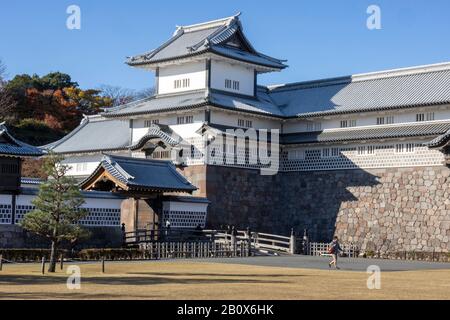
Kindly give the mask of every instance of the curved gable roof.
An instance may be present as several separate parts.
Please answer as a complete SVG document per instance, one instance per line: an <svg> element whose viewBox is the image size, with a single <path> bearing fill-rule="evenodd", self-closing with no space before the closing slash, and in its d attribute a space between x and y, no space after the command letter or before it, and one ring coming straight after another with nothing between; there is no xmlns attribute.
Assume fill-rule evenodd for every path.
<svg viewBox="0 0 450 320"><path fill-rule="evenodd" d="M84 189L90 189L102 176L102 172L106 171L116 184L120 185L124 191L137 191L160 192L186 192L190 193L198 189L187 180L178 172L173 164L169 161L164 161L123 157L109 155L105 155L96 170L84 181L79 185Z"/></svg>
<svg viewBox="0 0 450 320"><path fill-rule="evenodd" d="M38 157L44 154L42 150L36 147L27 144L14 138L8 131L8 130L4 123L0 123L0 155L14 156L19 157Z"/></svg>
<svg viewBox="0 0 450 320"><path fill-rule="evenodd" d="M274 69L282 69L286 67L282 60L276 59L262 54L256 51L245 36L237 14L231 17L189 26L182 26L178 27L173 36L166 42L156 49L146 53L129 58L127 62L130 66L149 65L176 59L185 58L210 52L230 58ZM239 41L241 48L234 47L228 43L236 39Z"/></svg>

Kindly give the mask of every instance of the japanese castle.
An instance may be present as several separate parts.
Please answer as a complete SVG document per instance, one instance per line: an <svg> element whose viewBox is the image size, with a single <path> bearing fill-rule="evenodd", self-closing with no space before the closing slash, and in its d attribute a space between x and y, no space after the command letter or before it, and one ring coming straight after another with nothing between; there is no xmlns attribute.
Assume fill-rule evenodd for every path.
<svg viewBox="0 0 450 320"><path fill-rule="evenodd" d="M240 17L236 16L193 25L177 27L171 38L156 49L128 58L128 66L155 72L155 96L109 109L99 115L86 117L72 133L45 148L64 155L84 190L116 192L125 196L115 221L133 229L152 228L169 220L173 228L218 227L228 224L286 235L293 227L298 233L307 229L312 239L326 242L335 234L347 242L384 250L449 250L450 214L448 157L450 137L450 62L303 82L265 86L257 84L259 74L281 71L287 67L286 61L260 53L245 36ZM262 154L271 157L271 163L251 162L249 156ZM266 136L268 143L258 145L263 151L252 148L250 142ZM268 166L276 168L271 174L262 174L261 169ZM236 143L240 135L244 137L244 143Z"/></svg>

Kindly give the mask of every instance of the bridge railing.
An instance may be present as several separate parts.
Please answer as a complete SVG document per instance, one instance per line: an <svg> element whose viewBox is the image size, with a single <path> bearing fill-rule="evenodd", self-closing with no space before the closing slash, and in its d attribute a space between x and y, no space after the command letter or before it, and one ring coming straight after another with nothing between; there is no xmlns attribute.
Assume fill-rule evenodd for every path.
<svg viewBox="0 0 450 320"><path fill-rule="evenodd" d="M228 232L221 230L197 230L164 229L160 230L138 230L124 233L124 245L139 245L149 243L166 242L208 241L215 243L231 246L236 245L241 242L246 242L249 249L256 250L276 251L281 253L294 254L296 250L296 238L292 233L290 237L265 233L253 232L249 230L235 230Z"/></svg>
<svg viewBox="0 0 450 320"><path fill-rule="evenodd" d="M309 255L314 256L324 256L329 255L329 252L328 252L330 244L328 243L323 243L311 242L313 243L309 243ZM348 244L342 244L340 245L342 249L342 254L347 257L352 257L350 258L358 257L360 251L359 247L353 244L354 243L350 243Z"/></svg>

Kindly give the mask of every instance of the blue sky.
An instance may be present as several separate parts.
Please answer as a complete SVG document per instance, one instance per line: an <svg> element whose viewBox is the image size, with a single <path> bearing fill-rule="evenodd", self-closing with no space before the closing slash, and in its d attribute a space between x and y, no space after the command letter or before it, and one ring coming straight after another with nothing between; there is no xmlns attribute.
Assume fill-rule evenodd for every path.
<svg viewBox="0 0 450 320"><path fill-rule="evenodd" d="M286 71L260 76L260 84L270 84L292 82L440 62L450 61L450 1L446 0L344 0L284 1L247 0L209 1L203 0L179 1L129 0L125 1L89 0L42 0L38 1L16 0L2 3L0 10L0 57L7 66L10 77L20 73L35 73L42 75L52 71L67 72L84 88L108 84L133 89L142 89L153 85L153 73L127 67L124 63L125 57L147 51L159 45L170 37L176 25L191 24L233 15L242 10L241 18L246 34L257 50L275 57L287 59L290 67ZM382 30L371 30L366 29L367 7L375 3L381 8ZM81 30L70 30L66 29L67 7L73 4L80 6L82 15Z"/></svg>

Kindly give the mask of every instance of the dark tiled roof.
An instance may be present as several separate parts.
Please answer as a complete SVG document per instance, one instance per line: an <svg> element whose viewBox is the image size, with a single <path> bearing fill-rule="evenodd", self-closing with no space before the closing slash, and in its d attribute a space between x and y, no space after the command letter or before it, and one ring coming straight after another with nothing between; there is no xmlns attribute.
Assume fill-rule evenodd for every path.
<svg viewBox="0 0 450 320"><path fill-rule="evenodd" d="M279 108L275 105L267 93L267 91L259 87L258 89L256 98L252 97L240 96L229 93L222 91L211 90L209 98L209 104L224 108L233 110L259 114L276 117L282 117L283 115Z"/></svg>
<svg viewBox="0 0 450 320"><path fill-rule="evenodd" d="M431 141L425 144L430 148L440 148L446 146L450 140L450 130L437 137Z"/></svg>
<svg viewBox="0 0 450 320"><path fill-rule="evenodd" d="M148 141L153 138L160 138L164 142L171 146L175 146L180 144L182 142L182 138L172 131L169 126L165 125L153 125L148 129L148 133L146 134L133 145L129 147L132 150L137 150L143 148Z"/></svg>
<svg viewBox="0 0 450 320"><path fill-rule="evenodd" d="M58 141L43 147L41 147L53 151L56 153L66 154L75 153L124 150L127 149L131 143L130 138L130 125L128 120L110 120L100 119L94 120L91 118L85 118L77 128L62 139Z"/></svg>
<svg viewBox="0 0 450 320"><path fill-rule="evenodd" d="M95 191L82 191L81 193L84 198L89 199L111 199L122 200L127 198L119 194L109 192ZM38 195L39 191L39 187L22 187L20 190L20 195L29 195L34 196Z"/></svg>
<svg viewBox="0 0 450 320"><path fill-rule="evenodd" d="M323 143L346 142L366 140L389 139L419 137L431 137L445 133L450 129L450 122L436 122L432 123L423 123L400 125L395 125L375 127L349 129L341 130L333 130L317 132L311 132L288 134L281 135L281 144L300 144Z"/></svg>
<svg viewBox="0 0 450 320"><path fill-rule="evenodd" d="M45 181L39 178L33 178L25 177L21 177L21 184L24 185L34 185L38 186L44 182Z"/></svg>
<svg viewBox="0 0 450 320"><path fill-rule="evenodd" d="M242 31L242 27L237 14L236 16L191 26L178 27L173 36L165 43L156 49L147 53L129 58L127 62L130 66L147 65L177 59L204 54L208 52L262 66L275 69L282 69L286 67L281 60L269 57L256 51L245 37ZM236 49L227 45L227 42L235 37L239 37L245 50Z"/></svg>
<svg viewBox="0 0 450 320"><path fill-rule="evenodd" d="M206 90L201 90L197 91L193 91L179 94L155 96L142 100L119 106L119 107L109 109L102 115L106 117L122 117L146 114L185 109L189 109L197 107L206 106L207 104Z"/></svg>
<svg viewBox="0 0 450 320"><path fill-rule="evenodd" d="M281 118L289 118L293 117L304 118L329 115L386 110L424 106L450 104L450 63L434 65L339 78L266 88L259 85L256 98L224 92L217 90L201 90L175 94L156 96L108 110L103 116L108 117L119 117L193 108L210 105L233 110L266 115Z"/></svg>
<svg viewBox="0 0 450 320"><path fill-rule="evenodd" d="M162 199L165 201L183 202L194 203L210 204L211 202L206 198L186 196L166 196Z"/></svg>
<svg viewBox="0 0 450 320"><path fill-rule="evenodd" d="M132 116L179 110L183 110L197 108L207 106L213 106L230 110L260 114L279 118L283 115L277 107L275 106L264 88L259 87L257 93L257 97L237 95L223 91L215 90L200 90L174 94L157 96L110 109L102 115L107 118Z"/></svg>
<svg viewBox="0 0 450 320"><path fill-rule="evenodd" d="M32 146L20 141L15 139L8 131L4 123L0 123L0 156L2 155L20 157L38 157L44 155L43 151L36 147Z"/></svg>
<svg viewBox="0 0 450 320"><path fill-rule="evenodd" d="M163 161L123 157L109 155L105 155L97 168L92 175L80 184L82 187L98 174L101 170L105 170L118 181L131 190L140 190L158 192L192 192L197 189L178 172L173 164L169 161Z"/></svg>
<svg viewBox="0 0 450 320"><path fill-rule="evenodd" d="M450 63L439 64L359 75L330 79L269 87L269 94L271 98L285 116L306 118L310 117L370 111L377 111L431 105L450 104Z"/></svg>

